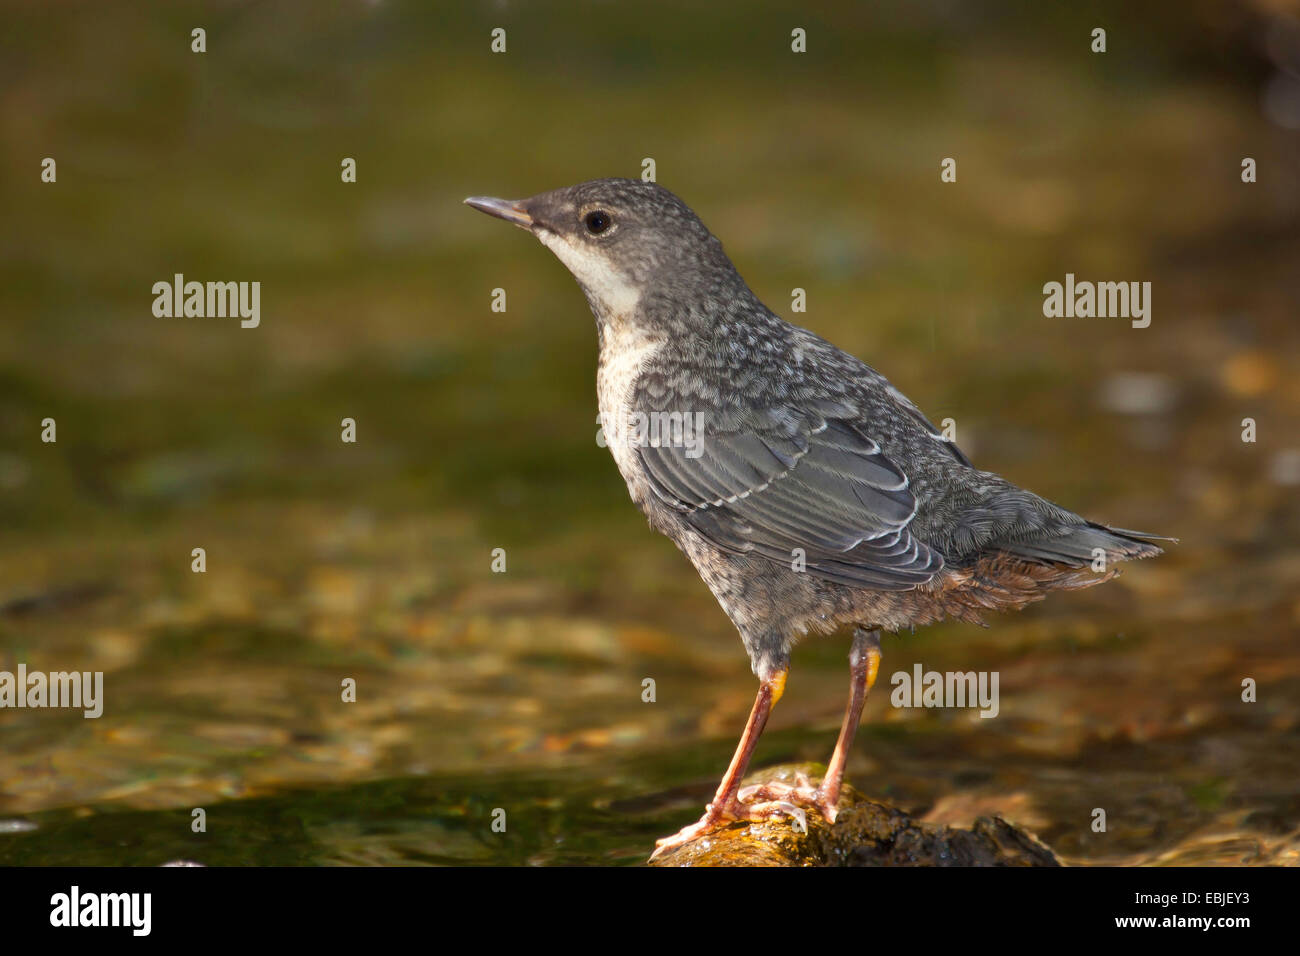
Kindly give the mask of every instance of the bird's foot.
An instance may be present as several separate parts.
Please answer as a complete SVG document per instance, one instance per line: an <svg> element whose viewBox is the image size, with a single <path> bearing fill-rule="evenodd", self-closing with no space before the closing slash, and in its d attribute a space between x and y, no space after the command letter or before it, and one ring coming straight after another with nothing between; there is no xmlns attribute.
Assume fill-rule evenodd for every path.
<svg viewBox="0 0 1300 956"><path fill-rule="evenodd" d="M803 772L797 772L794 785L775 781L746 787L737 792L737 800L744 804L761 801L758 805L775 802L800 808L799 821L801 830L806 831L806 820L803 815L803 809L816 809L829 824L835 823L838 811L838 795L833 800L821 786L815 786Z"/></svg>
<svg viewBox="0 0 1300 956"><path fill-rule="evenodd" d="M651 861L670 850L674 849L733 822L758 822L781 816L791 817L801 832L806 830L806 816L802 807L783 799L777 799L755 802L752 797L748 800L742 800L739 794L728 801L717 805L710 803L700 820L684 828L674 835L656 841L656 848L650 857ZM741 794L758 789L754 787L744 789Z"/></svg>

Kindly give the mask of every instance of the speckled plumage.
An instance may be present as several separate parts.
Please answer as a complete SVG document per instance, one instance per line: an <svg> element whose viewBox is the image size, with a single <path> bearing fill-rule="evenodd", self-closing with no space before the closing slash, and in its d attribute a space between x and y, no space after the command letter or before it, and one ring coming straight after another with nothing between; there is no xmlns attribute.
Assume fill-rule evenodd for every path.
<svg viewBox="0 0 1300 956"><path fill-rule="evenodd" d="M597 180L511 204L517 215L575 274L595 315L600 342L597 392L611 450L632 498L654 527L683 550L740 632L756 674L765 679L785 670L793 642L806 632L830 632L851 624L894 631L951 616L977 621L981 611L1020 607L1056 589L1086 587L1113 576L1115 561L1160 554L1156 546L1092 522L972 465L909 400L873 369L808 331L785 322L760 303L697 216L665 188L632 180ZM705 424L701 448L635 443L612 425L638 413L699 414ZM594 210L611 222L599 235L583 226ZM1094 548L1105 552L1105 571L1093 571Z"/></svg>

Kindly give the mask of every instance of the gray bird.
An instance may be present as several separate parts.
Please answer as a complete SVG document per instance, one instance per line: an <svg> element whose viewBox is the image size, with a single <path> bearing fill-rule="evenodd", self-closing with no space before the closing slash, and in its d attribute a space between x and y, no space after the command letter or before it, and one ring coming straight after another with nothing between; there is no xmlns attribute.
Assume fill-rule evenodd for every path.
<svg viewBox="0 0 1300 956"><path fill-rule="evenodd" d="M605 438L636 506L686 554L739 632L760 685L737 751L702 819L656 844L655 856L726 823L817 811L834 822L847 755L880 661L880 634L952 618L979 623L982 612L1023 607L1053 590L1085 588L1111 578L1119 561L1161 554L1141 533L1108 529L975 467L898 389L868 365L770 311L748 287L713 235L681 200L657 183L605 178L515 201L471 196L466 204L528 230L557 255L578 281L595 316L599 340L598 401ZM822 781L739 788L758 739L784 688L792 645L808 632L829 633L853 624L850 697L838 741Z"/></svg>

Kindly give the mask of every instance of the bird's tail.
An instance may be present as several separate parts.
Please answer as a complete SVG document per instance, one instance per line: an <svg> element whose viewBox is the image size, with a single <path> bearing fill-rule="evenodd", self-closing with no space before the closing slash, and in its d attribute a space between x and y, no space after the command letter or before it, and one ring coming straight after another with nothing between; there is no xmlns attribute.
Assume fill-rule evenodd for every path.
<svg viewBox="0 0 1300 956"><path fill-rule="evenodd" d="M983 624L982 616L986 611L1015 609L1043 599L1050 591L1084 589L1111 579L1118 573L1118 562L1154 557L1164 552L1149 539L1170 541L1174 538L1112 528L1086 521L1076 525L1000 543L977 554L973 560L952 569L939 588L943 613L969 622Z"/></svg>
<svg viewBox="0 0 1300 956"><path fill-rule="evenodd" d="M1175 539L1153 534L1109 527L1091 522L1002 544L998 550L1019 557L1061 565L1071 568L1092 567L1103 572L1109 564L1120 561L1150 558L1163 554L1163 548L1149 542L1156 540L1175 542Z"/></svg>

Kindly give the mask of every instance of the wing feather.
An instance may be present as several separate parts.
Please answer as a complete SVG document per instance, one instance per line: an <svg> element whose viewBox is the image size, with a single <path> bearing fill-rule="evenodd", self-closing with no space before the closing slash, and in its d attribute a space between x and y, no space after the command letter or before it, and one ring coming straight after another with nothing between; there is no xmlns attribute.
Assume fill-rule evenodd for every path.
<svg viewBox="0 0 1300 956"><path fill-rule="evenodd" d="M916 512L916 500L905 473L856 422L845 416L853 410L836 407L807 410L784 407L739 419L725 418L716 425L706 422L701 441L692 445L642 445L636 448L654 493L708 540L727 551L759 555L790 567L797 549L802 549L807 573L852 586L893 590L907 589L930 580L943 566L943 558L907 530ZM661 387L650 394L641 389L632 405L640 411L679 411L689 403Z"/></svg>

